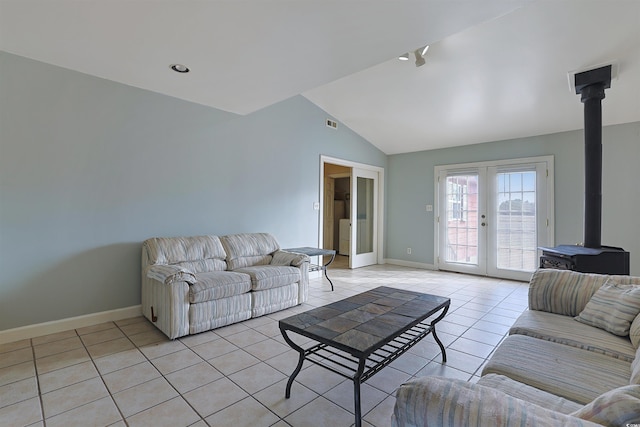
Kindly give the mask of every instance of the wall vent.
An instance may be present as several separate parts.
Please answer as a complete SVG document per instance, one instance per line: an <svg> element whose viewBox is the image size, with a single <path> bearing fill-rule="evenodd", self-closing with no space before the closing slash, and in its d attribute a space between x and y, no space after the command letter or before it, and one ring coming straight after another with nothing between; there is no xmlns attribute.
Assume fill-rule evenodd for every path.
<svg viewBox="0 0 640 427"><path fill-rule="evenodd" d="M338 125L337 122L330 119L327 119L326 122L326 126L331 128L333 129L337 129Z"/></svg>

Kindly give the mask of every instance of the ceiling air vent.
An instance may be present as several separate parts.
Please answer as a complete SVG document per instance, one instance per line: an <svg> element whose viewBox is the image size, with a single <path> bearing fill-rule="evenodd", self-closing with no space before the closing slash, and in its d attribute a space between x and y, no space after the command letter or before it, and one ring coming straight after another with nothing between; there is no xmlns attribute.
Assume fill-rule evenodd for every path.
<svg viewBox="0 0 640 427"><path fill-rule="evenodd" d="M331 128L333 129L337 129L337 122L330 119L327 119L326 122L326 126Z"/></svg>
<svg viewBox="0 0 640 427"><path fill-rule="evenodd" d="M576 70L571 71L567 73L570 92L577 95L576 88L576 84L575 80L576 74L581 74L593 70L606 67L607 66L611 66L610 76L610 80L617 80L619 72L619 64L617 60L614 60L609 62L597 65L595 65Z"/></svg>

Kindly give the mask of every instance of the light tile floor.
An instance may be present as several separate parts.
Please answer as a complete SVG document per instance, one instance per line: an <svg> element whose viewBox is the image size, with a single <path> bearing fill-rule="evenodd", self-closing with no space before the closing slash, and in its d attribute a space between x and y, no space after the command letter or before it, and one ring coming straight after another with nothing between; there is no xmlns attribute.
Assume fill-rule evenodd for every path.
<svg viewBox="0 0 640 427"><path fill-rule="evenodd" d="M527 306L527 284L519 282L386 265L350 270L339 268L344 259L340 256L329 273L335 287L334 293L325 278L311 279L309 301L303 305L215 330L170 341L142 316L0 345L0 426L219 426L332 427L353 425L353 386L350 381L314 365L306 364L293 385L291 399L284 399L286 381L297 363L297 354L286 345L276 324L279 319L383 285L451 297L452 305L448 315L437 325L438 334L447 348L448 363L442 365L438 346L429 336L362 385L363 426L389 427L396 387L415 376L438 375L475 381L489 355L501 341L516 318Z"/></svg>

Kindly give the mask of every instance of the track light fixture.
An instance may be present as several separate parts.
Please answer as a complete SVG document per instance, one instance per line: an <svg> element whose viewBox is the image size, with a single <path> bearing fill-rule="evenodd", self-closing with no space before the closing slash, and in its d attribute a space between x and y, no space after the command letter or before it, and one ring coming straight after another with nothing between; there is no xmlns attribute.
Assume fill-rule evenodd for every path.
<svg viewBox="0 0 640 427"><path fill-rule="evenodd" d="M419 67L425 64L425 60L423 56L421 54L419 50L415 50L414 53L415 59L415 63L416 67Z"/></svg>
<svg viewBox="0 0 640 427"><path fill-rule="evenodd" d="M427 45L413 51L413 52L415 59L415 63L416 67L419 67L425 64L425 61L424 56L430 47ZM402 61L406 61L409 60L409 53L404 53L397 58Z"/></svg>
<svg viewBox="0 0 640 427"><path fill-rule="evenodd" d="M425 60L424 57L429 47L427 44L427 46L414 50L415 62L416 67L419 67L425 64Z"/></svg>

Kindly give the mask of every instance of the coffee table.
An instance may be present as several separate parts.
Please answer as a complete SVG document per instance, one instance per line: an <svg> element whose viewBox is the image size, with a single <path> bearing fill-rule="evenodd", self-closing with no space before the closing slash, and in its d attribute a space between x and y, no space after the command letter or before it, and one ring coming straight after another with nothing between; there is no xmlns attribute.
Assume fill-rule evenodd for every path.
<svg viewBox="0 0 640 427"><path fill-rule="evenodd" d="M280 320L279 327L286 342L299 353L298 364L287 382L285 397L289 399L293 382L303 366L303 361L308 360L354 382L354 399L355 427L361 427L360 385L404 353L427 335L432 334L442 353L442 360L446 363L446 354L444 346L436 334L435 326L446 314L450 305L450 299L443 297L383 286L321 307ZM289 337L289 333L295 333L313 340L309 347L304 348L297 344Z"/></svg>

